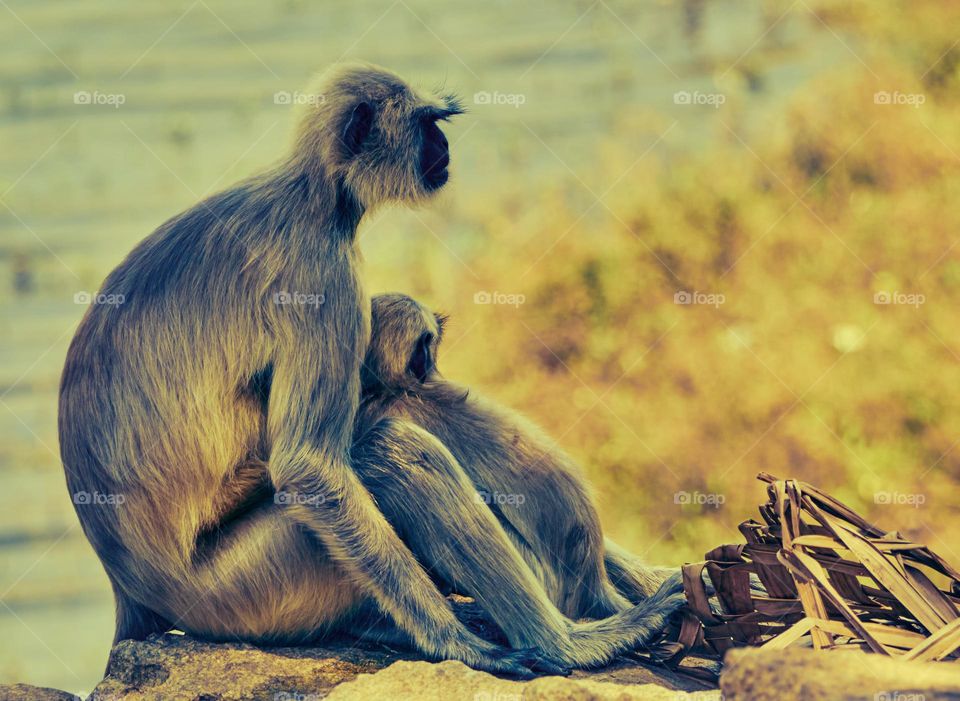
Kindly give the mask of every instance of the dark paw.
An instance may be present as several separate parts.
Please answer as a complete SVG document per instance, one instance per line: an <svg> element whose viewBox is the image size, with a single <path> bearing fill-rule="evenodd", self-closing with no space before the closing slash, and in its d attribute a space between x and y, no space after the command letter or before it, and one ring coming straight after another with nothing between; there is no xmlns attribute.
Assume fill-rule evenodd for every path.
<svg viewBox="0 0 960 701"><path fill-rule="evenodd" d="M566 676L570 674L570 669L560 661L549 657L534 648L517 650L506 650L500 655L498 661L503 667L502 672L521 678L530 678L536 675L547 675Z"/></svg>

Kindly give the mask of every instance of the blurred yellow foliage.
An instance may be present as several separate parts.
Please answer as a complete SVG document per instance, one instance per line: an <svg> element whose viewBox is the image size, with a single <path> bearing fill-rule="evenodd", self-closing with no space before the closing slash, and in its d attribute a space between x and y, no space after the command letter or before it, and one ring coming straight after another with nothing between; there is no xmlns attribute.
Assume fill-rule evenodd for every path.
<svg viewBox="0 0 960 701"><path fill-rule="evenodd" d="M462 278L459 292L442 301L454 318L477 323L443 366L449 376L473 378L492 394L534 416L582 461L598 491L608 529L624 543L661 561L700 557L711 546L738 538L734 526L755 513L764 493L754 477L759 470L802 478L830 489L878 522L929 542L957 562L947 535L960 527L956 495L960 476L960 404L953 395L960 384L960 245L960 121L956 119L959 49L949 28L959 26L960 4L908 3L817 3L820 17L864 38L864 65L816 77L794 100L755 150L739 140L737 124L724 122L718 141L686 160L639 162L604 204L612 211L588 222L566 207L562 193L546 191L521 205L540 216L517 231L518 206L478 204L469 215L493 255L473 266L478 279ZM527 298L520 307L471 305L473 291L498 288ZM723 494L721 507L675 504L680 491ZM615 133L605 153L615 176L631 161L618 153ZM699 293L700 304L677 304L676 293ZM896 495L925 494L921 507Z"/></svg>

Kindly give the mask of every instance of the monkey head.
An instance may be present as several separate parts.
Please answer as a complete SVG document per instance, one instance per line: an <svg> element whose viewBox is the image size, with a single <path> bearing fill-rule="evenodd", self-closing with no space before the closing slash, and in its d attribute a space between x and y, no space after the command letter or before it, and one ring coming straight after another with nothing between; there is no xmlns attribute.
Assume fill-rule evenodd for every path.
<svg viewBox="0 0 960 701"><path fill-rule="evenodd" d="M364 394L386 391L394 392L412 389L429 380L437 371L437 352L442 336L446 317L432 312L411 297L400 294L382 294L373 297L371 315L372 334L361 372L361 379Z"/></svg>
<svg viewBox="0 0 960 701"><path fill-rule="evenodd" d="M365 210L384 202L397 201L415 204L428 198L447 182L450 158L448 142L438 123L464 111L454 95L431 95L418 92L393 73L371 64L339 64L325 73L309 93L314 99L306 100L298 131L297 154L315 167L320 167L340 185L346 188Z"/></svg>

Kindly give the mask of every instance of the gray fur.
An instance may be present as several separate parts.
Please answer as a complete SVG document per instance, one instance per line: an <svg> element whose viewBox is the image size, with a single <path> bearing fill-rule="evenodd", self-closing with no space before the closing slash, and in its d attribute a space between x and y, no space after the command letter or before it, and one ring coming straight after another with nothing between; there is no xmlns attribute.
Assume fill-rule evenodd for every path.
<svg viewBox="0 0 960 701"><path fill-rule="evenodd" d="M475 597L502 628L513 646L531 646L574 667L604 664L618 653L649 641L663 629L668 616L683 603L677 570L648 568L626 551L604 542L598 516L578 465L525 418L441 377L434 366L445 321L405 295L376 296L372 303L372 337L362 371L363 398L356 428L358 445L376 446L371 460L358 450L356 465L360 476L394 524L408 524L398 532L422 562L427 563L446 588ZM403 463L413 446L398 445L393 426L410 423L424 430L419 442L433 447L422 461ZM431 508L407 500L406 494L432 489ZM424 347L429 349L426 376L417 377ZM615 571L616 587L607 572L608 565Z"/></svg>
<svg viewBox="0 0 960 701"><path fill-rule="evenodd" d="M524 674L531 668L558 670L539 650L506 651L469 634L371 495L351 463L352 437L360 393L360 365L369 337L369 302L360 279L355 230L363 214L385 202L421 203L446 180L445 168L428 182L423 171L423 153L446 153L445 142L425 140L426 124L461 111L453 99L419 95L396 76L374 66L335 67L312 91L322 97L305 109L292 152L274 168L211 197L166 222L142 242L106 280L100 292L125 301L119 306L91 305L69 349L61 383L59 421L61 452L70 492L122 496L122 503L77 503L78 516L113 585L117 599L117 640L171 626L201 637L279 643L309 641L335 629L351 629L360 617L381 611L427 656L461 660L478 668ZM448 461L448 453L423 431L396 421L356 448L363 471L384 461L403 466L414 464L426 453ZM406 496L428 509L439 487L434 481ZM304 296L314 302L280 304L284 294ZM409 487L398 479L393 489Z"/></svg>

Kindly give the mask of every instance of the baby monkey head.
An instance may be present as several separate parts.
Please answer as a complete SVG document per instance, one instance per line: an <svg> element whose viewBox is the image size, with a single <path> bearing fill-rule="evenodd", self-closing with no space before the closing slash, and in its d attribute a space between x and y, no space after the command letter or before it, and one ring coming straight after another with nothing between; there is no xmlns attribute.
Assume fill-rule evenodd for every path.
<svg viewBox="0 0 960 701"><path fill-rule="evenodd" d="M437 374L437 352L442 336L446 317L433 312L409 296L401 294L381 294L372 299L371 321L372 329L371 338L361 372L361 379L364 394L401 392L414 389Z"/></svg>

